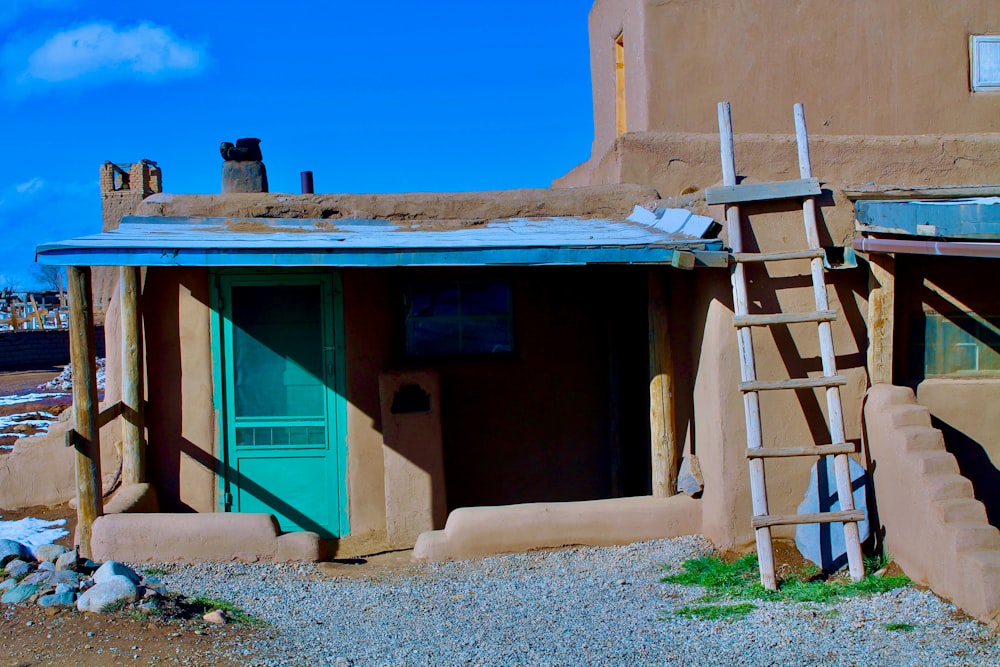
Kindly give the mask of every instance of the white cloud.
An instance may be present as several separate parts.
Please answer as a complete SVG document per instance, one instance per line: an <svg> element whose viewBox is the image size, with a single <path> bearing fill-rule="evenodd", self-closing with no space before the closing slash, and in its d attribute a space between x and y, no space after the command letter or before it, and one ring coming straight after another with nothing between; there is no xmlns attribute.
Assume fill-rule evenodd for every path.
<svg viewBox="0 0 1000 667"><path fill-rule="evenodd" d="M44 180L38 177L34 177L23 183L17 184L13 189L19 194L33 194L43 188L45 184Z"/></svg>
<svg viewBox="0 0 1000 667"><path fill-rule="evenodd" d="M59 32L51 36L28 55L24 68L16 78L21 82L39 81L50 83L59 83L93 77L104 80L133 78L144 79L195 73L203 68L205 56L202 48L180 39L167 28L146 22L130 28L119 28L108 22L95 22Z"/></svg>

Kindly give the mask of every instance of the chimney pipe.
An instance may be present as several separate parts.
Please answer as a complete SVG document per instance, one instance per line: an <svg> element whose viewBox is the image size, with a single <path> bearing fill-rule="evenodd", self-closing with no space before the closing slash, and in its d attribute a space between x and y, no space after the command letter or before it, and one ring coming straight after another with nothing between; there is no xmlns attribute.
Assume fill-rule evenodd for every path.
<svg viewBox="0 0 1000 667"><path fill-rule="evenodd" d="M304 171L300 173L301 190L302 194L314 194L313 171Z"/></svg>

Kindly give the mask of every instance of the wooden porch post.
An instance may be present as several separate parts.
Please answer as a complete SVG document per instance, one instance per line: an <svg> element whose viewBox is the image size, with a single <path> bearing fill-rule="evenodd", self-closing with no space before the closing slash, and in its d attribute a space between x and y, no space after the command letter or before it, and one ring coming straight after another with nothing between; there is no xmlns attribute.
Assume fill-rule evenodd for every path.
<svg viewBox="0 0 1000 667"><path fill-rule="evenodd" d="M96 350L94 334L93 301L91 282L91 272L89 267L69 267L67 272L70 304L69 322L70 326L70 352L72 366L74 430L77 434L74 443L76 452L77 536L81 555L88 558L92 555L90 544L93 523L103 512L97 389L96 380Z"/></svg>
<svg viewBox="0 0 1000 667"><path fill-rule="evenodd" d="M146 478L145 461L145 445L143 439L144 412L141 327L141 319L139 303L139 267L122 266L120 270L120 290L122 357L122 392L123 414L122 483L126 485L144 483Z"/></svg>
<svg viewBox="0 0 1000 667"><path fill-rule="evenodd" d="M869 284L868 325L869 336L868 365L870 381L872 385L883 383L891 384L893 379L893 347L895 276L894 256L888 254L872 253L869 256L870 275Z"/></svg>
<svg viewBox="0 0 1000 667"><path fill-rule="evenodd" d="M648 298L648 328L651 454L652 472L652 492L655 497L668 497L675 494L678 471L678 457L674 405L674 371L669 326L669 299L663 283L663 268L650 267L647 272Z"/></svg>

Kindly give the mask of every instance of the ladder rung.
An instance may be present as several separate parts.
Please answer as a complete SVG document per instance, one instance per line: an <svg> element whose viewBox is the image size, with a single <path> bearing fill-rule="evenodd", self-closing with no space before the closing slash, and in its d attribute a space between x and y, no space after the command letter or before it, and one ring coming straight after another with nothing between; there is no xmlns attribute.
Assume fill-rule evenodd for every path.
<svg viewBox="0 0 1000 667"><path fill-rule="evenodd" d="M772 515L756 516L752 518L752 527L756 529L779 525L790 525L862 521L866 518L864 511L859 509L844 511L805 514L783 515Z"/></svg>
<svg viewBox="0 0 1000 667"><path fill-rule="evenodd" d="M737 263L744 263L795 260L802 259L824 258L825 252L822 248L798 251L792 251L769 253L732 253L733 260Z"/></svg>
<svg viewBox="0 0 1000 667"><path fill-rule="evenodd" d="M763 448L747 448L746 455L749 459L761 458L773 458L807 456L820 456L856 453L856 447L850 443L842 443L843 444L820 445L792 448L769 449Z"/></svg>
<svg viewBox="0 0 1000 667"><path fill-rule="evenodd" d="M797 389L842 386L847 384L847 378L838 375L836 376L775 381L760 381L744 382L740 384L740 389L743 393L754 391L764 391L790 389Z"/></svg>
<svg viewBox="0 0 1000 667"><path fill-rule="evenodd" d="M762 201L817 196L821 194L821 189L817 178L805 178L796 180L711 187L705 190L707 204L735 204L754 201Z"/></svg>
<svg viewBox="0 0 1000 667"><path fill-rule="evenodd" d="M735 315L734 320L734 327L765 326L771 325L816 322L829 322L837 319L837 314L832 309L807 313L788 313Z"/></svg>

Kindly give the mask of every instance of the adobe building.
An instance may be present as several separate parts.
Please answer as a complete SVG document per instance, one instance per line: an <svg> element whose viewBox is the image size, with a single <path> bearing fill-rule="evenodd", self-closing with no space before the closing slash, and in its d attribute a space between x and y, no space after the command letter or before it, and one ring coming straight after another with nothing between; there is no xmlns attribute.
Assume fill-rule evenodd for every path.
<svg viewBox="0 0 1000 667"><path fill-rule="evenodd" d="M994 266L1000 164L1000 6L987 0L948 4L906 0L817 2L596 0L589 16L596 133L591 158L545 190L443 195L327 195L236 192L207 196L151 194L112 230L39 248L39 261L76 267L78 310L86 327L88 267L121 266L124 287L112 304L107 338L118 321L126 344L108 366L124 383L77 431L102 425L105 468L118 464L106 442L121 442L123 474L137 503L156 495L161 515L103 516L99 493L91 493L95 550L138 561L152 544L188 539L178 557L320 557L316 536L349 555L415 545L417 558L435 559L570 544L602 544L702 532L721 549L746 549L754 539L726 232L704 225L693 236L628 219L636 206L693 221L726 219L723 205L708 205L704 193L721 182L716 103L732 102L737 172L744 184L794 180L798 175L791 105L802 102L808 115L813 170L821 182L820 233L831 268L826 274L847 438L872 480L871 523L907 572L987 621L1000 609L1000 534L995 528L996 422L998 303L985 285ZM827 444L831 437L820 390L803 389L761 395L764 446ZM757 373L762 380L821 375L815 324L792 323L754 332ZM749 267L751 312L780 313L813 310L808 261ZM768 253L802 249L802 211L797 203L769 202L741 206L748 250ZM768 496L773 513L794 514L808 484L813 458L768 463ZM251 516L275 515L265 546L246 537ZM75 446L93 487L93 436ZM679 462L685 458L697 484L675 496ZM976 573L977 589L953 574L955 562ZM931 535L940 549L918 548Z"/></svg>

